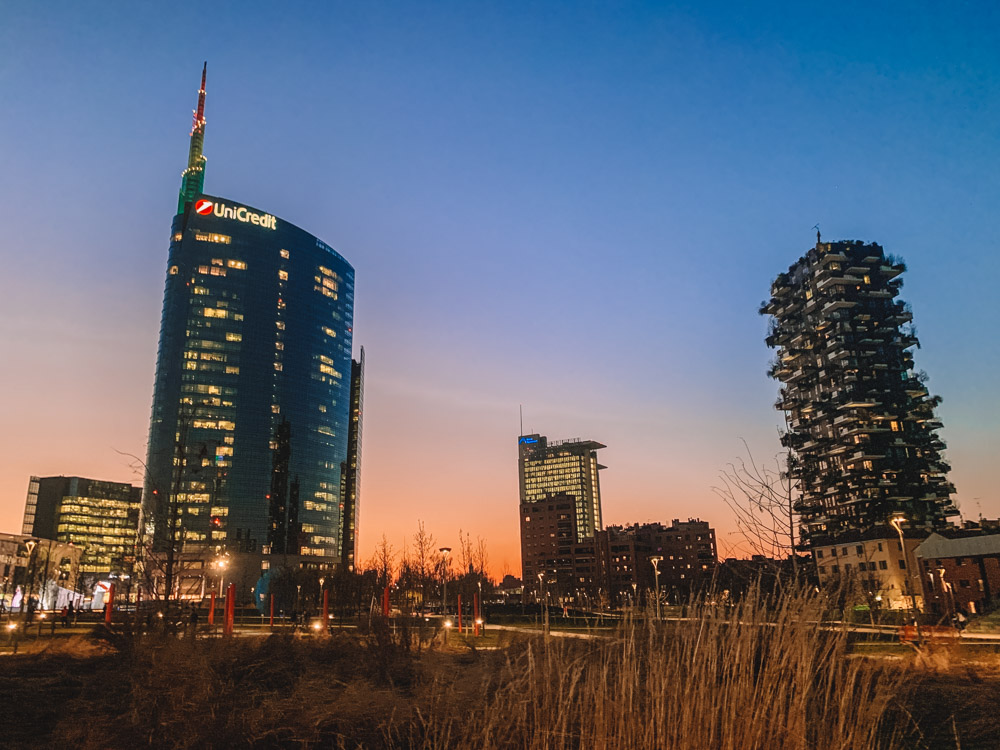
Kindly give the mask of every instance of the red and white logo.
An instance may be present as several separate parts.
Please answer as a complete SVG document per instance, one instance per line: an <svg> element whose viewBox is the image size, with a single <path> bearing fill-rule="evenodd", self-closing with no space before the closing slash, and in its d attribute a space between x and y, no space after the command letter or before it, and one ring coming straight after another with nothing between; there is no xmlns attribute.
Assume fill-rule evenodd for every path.
<svg viewBox="0 0 1000 750"><path fill-rule="evenodd" d="M213 202L208 200L197 200L194 206L194 209L197 214L203 215L207 215L211 213L213 209Z"/></svg>

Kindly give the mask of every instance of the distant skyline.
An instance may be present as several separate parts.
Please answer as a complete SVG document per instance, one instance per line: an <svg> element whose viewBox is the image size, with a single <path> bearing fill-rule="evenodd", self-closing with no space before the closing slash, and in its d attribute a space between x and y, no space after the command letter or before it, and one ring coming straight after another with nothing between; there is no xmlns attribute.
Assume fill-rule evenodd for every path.
<svg viewBox="0 0 1000 750"><path fill-rule="evenodd" d="M400 551L421 519L441 543L456 546L459 529L488 540L493 573L518 572L517 408L524 406L524 431L602 442L604 524L701 518L715 526L722 557L737 549L731 513L711 491L720 470L749 444L758 460L778 454L777 383L767 379L766 320L756 313L773 280L814 243L817 222L825 238L876 241L908 263L901 298L911 304L921 345L914 358L937 396L956 499L966 518L1000 515L1000 497L989 473L1000 452L996 289L1000 273L994 214L1000 199L996 123L1000 118L1000 8L990 3L804 6L790 3L463 4L221 3L194 7L23 4L6 9L0 32L0 69L3 224L0 329L5 355L0 410L0 531L19 531L29 476L72 475L141 483L119 451L145 456L169 235L203 60L208 60L205 190L270 212L327 241L356 268L355 344L367 350L359 556L365 561L383 534Z"/></svg>

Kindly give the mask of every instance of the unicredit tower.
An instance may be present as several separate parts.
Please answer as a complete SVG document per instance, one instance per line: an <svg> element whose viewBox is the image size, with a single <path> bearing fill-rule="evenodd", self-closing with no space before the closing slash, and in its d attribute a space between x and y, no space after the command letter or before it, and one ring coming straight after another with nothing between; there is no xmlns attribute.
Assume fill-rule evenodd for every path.
<svg viewBox="0 0 1000 750"><path fill-rule="evenodd" d="M144 496L144 531L161 550L173 539L185 549L212 548L241 552L353 557L358 459L349 430L360 429L360 399L356 401L357 419L352 420L352 338L354 269L340 254L314 236L271 213L228 198L204 194L205 73L203 69L187 167L184 171L177 213L173 220L158 349ZM347 487L354 487L345 513Z"/></svg>

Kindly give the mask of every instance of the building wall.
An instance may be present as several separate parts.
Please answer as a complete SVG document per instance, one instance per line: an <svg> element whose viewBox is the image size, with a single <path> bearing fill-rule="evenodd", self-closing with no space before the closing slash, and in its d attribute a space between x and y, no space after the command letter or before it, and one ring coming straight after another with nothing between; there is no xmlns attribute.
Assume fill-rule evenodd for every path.
<svg viewBox="0 0 1000 750"><path fill-rule="evenodd" d="M543 588L539 574L543 575L547 592L572 590L576 574L574 566L574 548L577 536L576 517L577 498L564 494L558 494L543 501L520 503L520 519L522 562L522 576L526 590L538 592Z"/></svg>
<svg viewBox="0 0 1000 750"><path fill-rule="evenodd" d="M924 559L920 561L924 594L928 609L938 614L949 614L958 611L968 614L978 614L992 609L1000 596L1000 554L996 555Z"/></svg>
<svg viewBox="0 0 1000 750"><path fill-rule="evenodd" d="M820 242L773 282L770 299L760 311L773 317L766 343L778 351L770 374L783 385L776 407L786 413L788 430L781 440L796 455L794 473L801 495L797 505L804 541L855 531L866 531L885 523L893 513L902 513L914 529L942 527L956 512L949 495L955 490L946 477L949 467L940 454L945 446L936 433L941 424L933 412L937 402L915 371L912 349L918 344L908 307L896 299L905 265L872 242Z"/></svg>
<svg viewBox="0 0 1000 750"><path fill-rule="evenodd" d="M656 577L650 557L659 556L663 558L658 564L660 589L663 594L672 598L681 598L712 580L717 564L715 532L707 522L695 519L684 522L675 519L670 526L657 523L608 528L605 557L606 581L614 599L625 603L635 592L655 589Z"/></svg>
<svg viewBox="0 0 1000 750"><path fill-rule="evenodd" d="M80 572L100 574L130 570L135 559L142 488L128 484L77 477L31 477L26 505L24 528L29 535L76 545L81 551Z"/></svg>
<svg viewBox="0 0 1000 750"><path fill-rule="evenodd" d="M319 239L278 218L274 228L194 211L196 202L174 218L158 350L144 499L144 528L162 550L169 537L171 497L177 502L180 532L186 543L199 543L247 552L270 551L338 557L341 551L342 470L347 461L350 401L354 271L346 260ZM200 196L215 206L240 207L230 200Z"/></svg>
<svg viewBox="0 0 1000 750"><path fill-rule="evenodd" d="M41 599L43 605L50 607L54 605L53 593L56 587L74 592L78 589L81 560L84 551L80 546L50 539L40 539L34 535L0 534L0 600L9 607L19 587L24 595L30 594Z"/></svg>
<svg viewBox="0 0 1000 750"><path fill-rule="evenodd" d="M886 536L881 538L861 539L814 545L812 552L820 583L829 585L839 583L849 577L860 583L866 593L885 608L904 609L911 606L906 587L909 574L918 609L922 606L923 595L919 579L913 567L916 560L916 549L923 540L919 538L905 538L905 554L897 536Z"/></svg>
<svg viewBox="0 0 1000 750"><path fill-rule="evenodd" d="M359 515L360 477L361 453L363 426L364 374L364 350L362 346L359 359L352 361L350 401L351 405L348 444L348 458L343 472L344 482L341 537L341 561L348 570L354 569L357 552L357 542Z"/></svg>
<svg viewBox="0 0 1000 750"><path fill-rule="evenodd" d="M540 591L538 573L545 573L547 595L554 601L569 601L592 605L622 606L633 603L655 588L655 574L649 558L655 554L664 557L659 564L661 593L665 596L683 597L695 589L711 582L717 565L714 530L704 520L674 521L673 525L647 524L624 527L612 526L580 541L575 541L574 500L571 496L561 496L544 503L521 503L522 564L524 583L527 591Z"/></svg>
<svg viewBox="0 0 1000 750"><path fill-rule="evenodd" d="M558 495L572 496L575 500L576 541L581 541L592 536L603 527L600 490L599 472L603 467L597 461L597 450L606 447L596 441L570 440L549 443L545 436L534 434L520 436L518 440L519 452L519 493L521 503L541 502Z"/></svg>

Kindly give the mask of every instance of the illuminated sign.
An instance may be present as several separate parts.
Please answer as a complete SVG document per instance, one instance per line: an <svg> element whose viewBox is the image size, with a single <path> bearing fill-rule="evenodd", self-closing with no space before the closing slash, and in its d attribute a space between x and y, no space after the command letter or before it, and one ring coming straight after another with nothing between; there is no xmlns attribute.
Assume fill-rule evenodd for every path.
<svg viewBox="0 0 1000 750"><path fill-rule="evenodd" d="M534 444L538 442L537 438L529 437L520 437L518 442L521 444Z"/></svg>
<svg viewBox="0 0 1000 750"><path fill-rule="evenodd" d="M218 218L234 219L244 223L249 223L274 230L276 229L276 217L269 214L259 214L241 206L229 206L221 202L216 202L202 199L195 202L194 209L197 214L204 215L214 214Z"/></svg>

